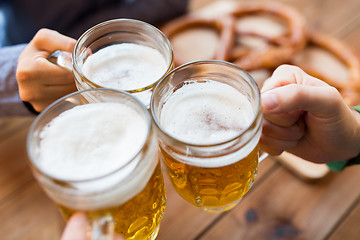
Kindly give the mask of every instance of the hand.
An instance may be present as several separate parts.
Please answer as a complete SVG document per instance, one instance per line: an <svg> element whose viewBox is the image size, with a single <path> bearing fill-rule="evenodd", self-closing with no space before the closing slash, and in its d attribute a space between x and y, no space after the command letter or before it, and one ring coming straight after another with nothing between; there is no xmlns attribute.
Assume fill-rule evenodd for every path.
<svg viewBox="0 0 360 240"><path fill-rule="evenodd" d="M80 212L77 212L71 217L66 226L62 235L61 240L84 240L88 239L87 237L88 221L85 214ZM113 240L122 240L124 239L117 235L115 235Z"/></svg>
<svg viewBox="0 0 360 240"><path fill-rule="evenodd" d="M76 42L76 40L63 35L55 31L47 29L40 29L20 55L18 60L17 73L16 73L19 89L20 98L24 101L31 103L35 110L39 112L43 110L44 108L57 99L76 90L76 88L72 72L69 70L56 65L48 61L47 58L50 54L56 50L61 50L71 52Z"/></svg>
<svg viewBox="0 0 360 240"><path fill-rule="evenodd" d="M282 153L282 151L286 151L313 162L319 163L348 160L360 154L360 114L356 111L352 109L346 104L338 91L324 82L308 75L299 68L288 65L284 65L277 68L270 79L266 80L262 90L262 99L264 119L263 130L260 143L262 149L272 155L277 155Z"/></svg>

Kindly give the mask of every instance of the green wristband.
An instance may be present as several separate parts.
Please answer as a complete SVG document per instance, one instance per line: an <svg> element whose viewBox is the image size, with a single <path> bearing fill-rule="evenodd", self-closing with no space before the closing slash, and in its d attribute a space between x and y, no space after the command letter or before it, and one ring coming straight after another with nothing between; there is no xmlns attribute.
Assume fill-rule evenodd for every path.
<svg viewBox="0 0 360 240"><path fill-rule="evenodd" d="M356 106L354 106L353 109L354 109L359 112L360 112L360 105Z"/></svg>
<svg viewBox="0 0 360 240"><path fill-rule="evenodd" d="M338 172L342 171L345 167L353 165L360 164L360 155L358 155L358 156L347 161L338 161L327 163L327 165L330 169L331 171ZM359 105L352 108L356 110L356 111L360 112L360 105Z"/></svg>

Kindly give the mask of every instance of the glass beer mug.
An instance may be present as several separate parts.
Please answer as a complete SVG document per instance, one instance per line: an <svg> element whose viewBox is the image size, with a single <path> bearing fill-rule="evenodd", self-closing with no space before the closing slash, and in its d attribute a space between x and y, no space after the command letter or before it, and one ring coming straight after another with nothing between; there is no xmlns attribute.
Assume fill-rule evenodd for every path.
<svg viewBox="0 0 360 240"><path fill-rule="evenodd" d="M259 156L259 140L262 128L262 113L260 101L260 95L257 85L250 75L240 68L230 63L214 60L212 61L198 61L185 64L173 70L163 78L155 88L151 101L151 113L159 131L158 137L161 156L172 184L180 196L202 210L215 213L226 211L234 207L252 186L257 172Z"/></svg>
<svg viewBox="0 0 360 240"><path fill-rule="evenodd" d="M148 107L153 89L159 80L167 73L173 69L173 49L168 39L160 30L149 24L138 20L128 19L116 19L101 23L89 29L78 39L72 54L61 51L57 51L50 55L48 59L52 62L72 70L75 78L75 82L78 90L103 87L126 91L133 94L140 99L140 101Z"/></svg>
<svg viewBox="0 0 360 240"><path fill-rule="evenodd" d="M30 164L34 175L47 195L56 203L66 220L77 211L84 211L90 220L89 231L92 239L113 239L114 231L127 239L155 239L159 229L159 225L165 210L166 202L165 189L158 154L158 146L150 114L143 104L129 94L124 92L108 89L96 88L73 93L62 98L52 104L39 115L32 125L28 135L27 146Z"/></svg>

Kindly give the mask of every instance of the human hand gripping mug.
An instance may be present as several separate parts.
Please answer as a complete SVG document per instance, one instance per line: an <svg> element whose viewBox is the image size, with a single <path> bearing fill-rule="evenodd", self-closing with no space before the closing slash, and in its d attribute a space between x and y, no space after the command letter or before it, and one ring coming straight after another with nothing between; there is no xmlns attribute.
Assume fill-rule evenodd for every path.
<svg viewBox="0 0 360 240"><path fill-rule="evenodd" d="M173 49L168 39L160 30L149 24L138 20L128 19L116 19L101 23L87 30L77 41L72 54L62 51L56 51L47 58L52 62L72 70L75 78L75 82L78 90L103 87L126 91L138 97L145 106L149 107L152 90L161 78L173 68Z"/></svg>

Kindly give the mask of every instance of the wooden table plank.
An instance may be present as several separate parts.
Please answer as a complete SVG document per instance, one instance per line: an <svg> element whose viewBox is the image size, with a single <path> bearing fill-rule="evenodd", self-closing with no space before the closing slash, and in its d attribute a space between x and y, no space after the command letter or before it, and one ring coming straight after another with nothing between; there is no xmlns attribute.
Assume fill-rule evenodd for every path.
<svg viewBox="0 0 360 240"><path fill-rule="evenodd" d="M328 240L356 240L360 239L360 225L359 227L360 219L360 199L359 197L355 204L354 203L355 207L351 212L341 223L339 227L333 232L331 236Z"/></svg>
<svg viewBox="0 0 360 240"><path fill-rule="evenodd" d="M0 142L0 205L9 198L20 188L25 184L32 180L33 177L28 164L26 161L27 157L26 148L26 138L28 130L30 124L33 120L33 118L26 118L22 119L12 119L10 124L6 124L7 129L0 132L0 138L5 139Z"/></svg>
<svg viewBox="0 0 360 240"><path fill-rule="evenodd" d="M13 118L1 119L0 146L0 220L0 233L1 239L27 239L31 240L52 239L59 239L64 227L65 222L51 200L47 197L34 178L27 162L26 139L29 128L35 117L24 117L18 118Z"/></svg>
<svg viewBox="0 0 360 240"><path fill-rule="evenodd" d="M15 197L0 206L0 224L1 222L0 231L0 239L8 239L44 240L60 239L65 223L62 217L52 201L48 198L34 179L33 181L27 184L23 191L19 192Z"/></svg>
<svg viewBox="0 0 360 240"><path fill-rule="evenodd" d="M309 239L313 240L324 239L333 227L337 225L339 220L353 205L358 199L360 195L360 184L350 184L358 182L358 178L360 171L360 167L352 167L340 173L332 173L315 184L308 184L299 180L294 179L294 176L282 168L279 169L266 179L266 182L249 194L239 206L202 237L199 239L255 239L259 240L264 239Z"/></svg>
<svg viewBox="0 0 360 240"><path fill-rule="evenodd" d="M7 117L5 118L0 118L0 142L6 140L7 140L7 138L19 131L19 129L27 128L29 124L29 123L33 121L34 117ZM0 155L0 159L2 158Z"/></svg>

